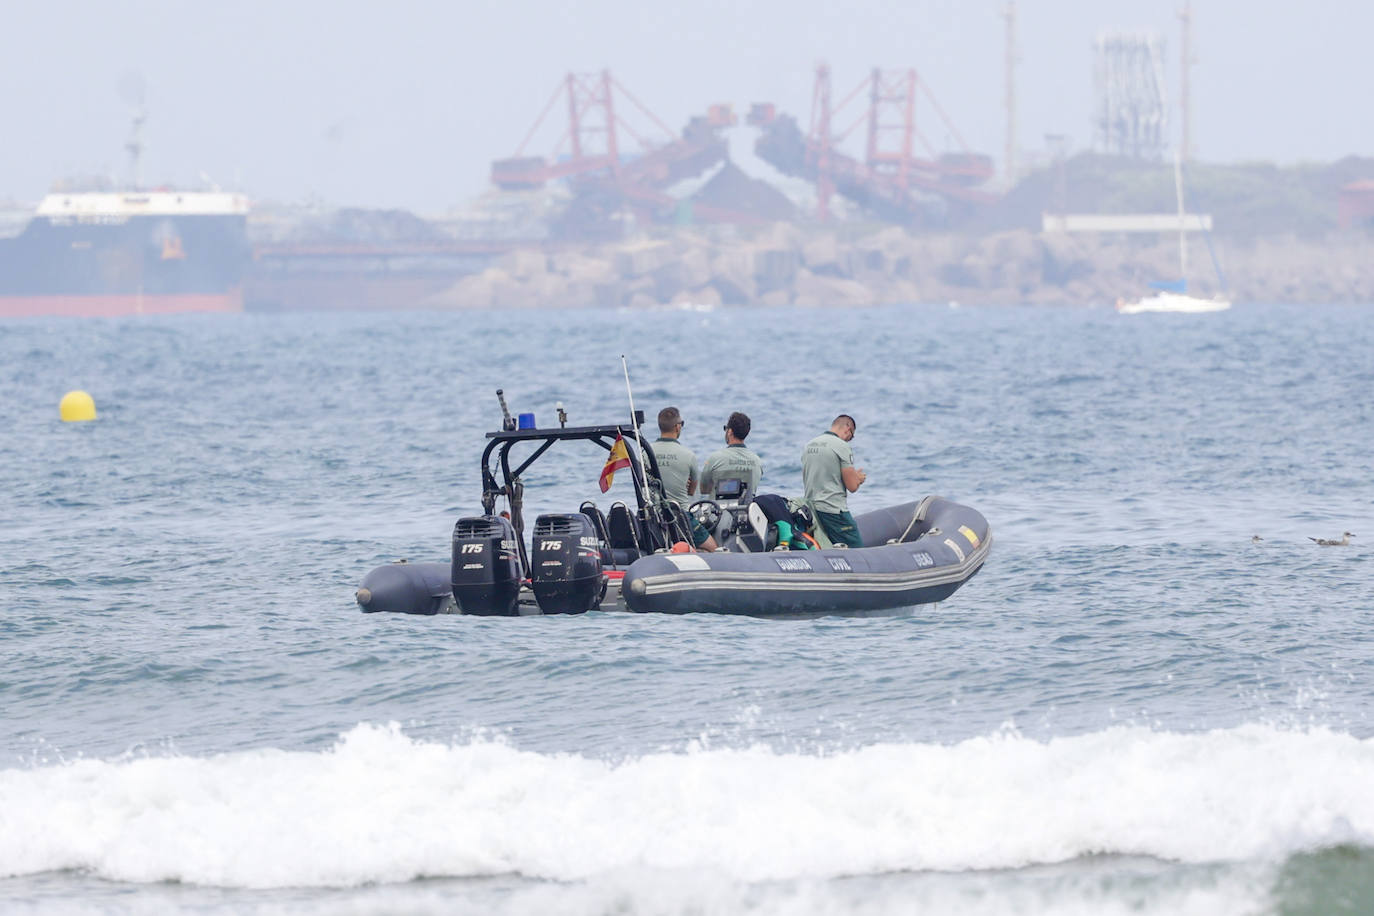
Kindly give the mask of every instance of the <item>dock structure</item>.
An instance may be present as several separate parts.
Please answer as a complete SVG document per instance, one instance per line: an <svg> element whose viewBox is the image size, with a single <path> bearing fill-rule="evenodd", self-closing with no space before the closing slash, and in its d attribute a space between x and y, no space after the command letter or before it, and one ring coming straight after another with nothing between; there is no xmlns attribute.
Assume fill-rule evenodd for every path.
<svg viewBox="0 0 1374 916"><path fill-rule="evenodd" d="M1051 214L1047 213L1042 215L1042 231L1048 233L1158 233L1183 231L1188 232L1210 232L1213 227L1211 214L1177 214L1171 213L1147 214Z"/></svg>

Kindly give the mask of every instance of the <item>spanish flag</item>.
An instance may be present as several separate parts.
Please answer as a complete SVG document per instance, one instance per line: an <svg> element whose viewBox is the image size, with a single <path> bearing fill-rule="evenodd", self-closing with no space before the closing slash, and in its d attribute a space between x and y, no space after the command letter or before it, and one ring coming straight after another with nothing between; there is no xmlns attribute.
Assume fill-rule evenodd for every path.
<svg viewBox="0 0 1374 916"><path fill-rule="evenodd" d="M610 449L608 459L601 472L599 482L600 488L603 493L608 491L612 484L615 471L631 466L631 462L627 447L623 440L622 436L618 434L614 444Z"/></svg>

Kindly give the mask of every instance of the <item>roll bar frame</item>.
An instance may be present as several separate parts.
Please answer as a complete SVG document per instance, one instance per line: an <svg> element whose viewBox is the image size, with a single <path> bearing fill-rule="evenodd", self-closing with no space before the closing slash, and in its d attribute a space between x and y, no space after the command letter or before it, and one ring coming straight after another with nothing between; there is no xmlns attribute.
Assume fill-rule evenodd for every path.
<svg viewBox="0 0 1374 916"><path fill-rule="evenodd" d="M638 431L630 424L489 431L481 460L483 512L488 515L494 514L497 498L504 496L510 505L512 526L515 530L523 569L530 569L524 535L522 475L556 443L564 441L589 441L610 452L618 435L626 441L636 499L636 515L639 520L667 537L670 533L654 509L663 503L661 476L653 450L647 447ZM513 468L511 450L523 443L537 443L535 451ZM493 454L499 463L500 483L493 468Z"/></svg>

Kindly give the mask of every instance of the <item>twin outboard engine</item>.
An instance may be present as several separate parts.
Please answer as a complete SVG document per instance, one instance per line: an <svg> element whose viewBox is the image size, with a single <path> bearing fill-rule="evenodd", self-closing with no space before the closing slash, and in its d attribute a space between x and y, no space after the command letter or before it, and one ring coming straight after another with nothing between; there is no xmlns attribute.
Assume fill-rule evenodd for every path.
<svg viewBox="0 0 1374 916"><path fill-rule="evenodd" d="M545 614L579 614L598 607L606 589L606 580L602 574L602 557L599 538L591 521L582 513L541 515L537 518L533 529L531 562L532 570L532 588L541 611Z"/></svg>
<svg viewBox="0 0 1374 916"><path fill-rule="evenodd" d="M516 616L521 582L520 559L516 535L510 521L504 517L488 515L458 519L453 534L452 559L450 576L454 598L463 614Z"/></svg>

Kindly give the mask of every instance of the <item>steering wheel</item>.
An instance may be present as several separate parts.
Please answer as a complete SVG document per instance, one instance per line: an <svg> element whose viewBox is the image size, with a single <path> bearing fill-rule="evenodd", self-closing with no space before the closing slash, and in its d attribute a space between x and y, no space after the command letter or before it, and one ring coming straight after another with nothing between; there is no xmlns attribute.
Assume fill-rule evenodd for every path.
<svg viewBox="0 0 1374 916"><path fill-rule="evenodd" d="M692 503L688 508L688 512L709 531L714 531L722 516L723 511L715 499L703 498Z"/></svg>

